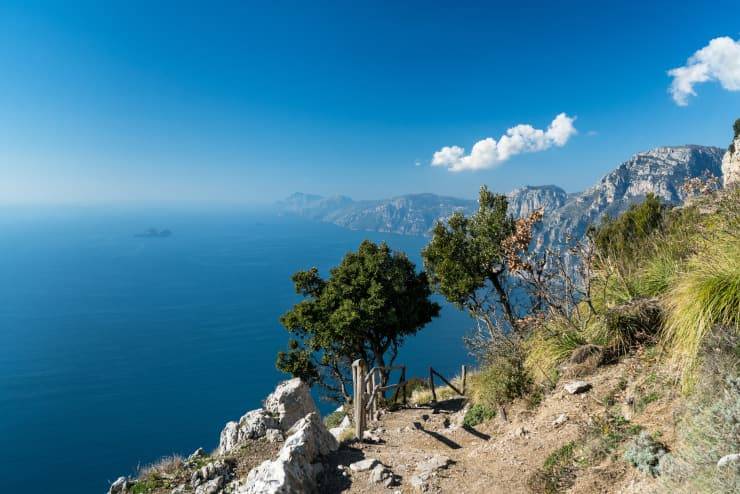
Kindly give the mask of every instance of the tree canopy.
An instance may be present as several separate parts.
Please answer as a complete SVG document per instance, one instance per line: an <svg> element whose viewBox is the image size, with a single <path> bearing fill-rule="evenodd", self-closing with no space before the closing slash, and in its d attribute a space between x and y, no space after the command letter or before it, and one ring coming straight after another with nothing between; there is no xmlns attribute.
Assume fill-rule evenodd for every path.
<svg viewBox="0 0 740 494"><path fill-rule="evenodd" d="M509 323L514 323L515 316L506 287L507 241L516 233L516 222L507 213L508 202L505 196L492 193L484 185L480 190L478 211L469 218L459 212L455 213L445 222L439 222L434 226L432 238L422 253L426 270L435 289L458 307L468 311L479 320L485 323L491 333L497 325L493 318L500 307Z"/></svg>
<svg viewBox="0 0 740 494"><path fill-rule="evenodd" d="M290 340L288 351L278 353L277 368L311 382L323 385L331 397L349 399L347 385L350 366L353 359L362 358L371 366L392 365L405 338L415 334L440 313L440 306L430 300L431 290L425 272L417 273L415 265L402 252L394 252L384 243L378 244L365 240L356 252L349 252L338 266L331 269L329 279L322 279L317 268L296 272L292 277L296 292L305 297L281 317L280 322L295 338Z"/></svg>

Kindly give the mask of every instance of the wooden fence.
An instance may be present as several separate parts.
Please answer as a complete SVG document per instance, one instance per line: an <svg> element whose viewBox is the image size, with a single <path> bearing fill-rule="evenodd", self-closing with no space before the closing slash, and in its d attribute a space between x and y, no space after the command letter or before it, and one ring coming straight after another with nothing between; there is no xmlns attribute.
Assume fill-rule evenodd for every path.
<svg viewBox="0 0 740 494"><path fill-rule="evenodd" d="M406 378L406 365L379 367L374 367L368 371L366 363L361 358L352 363L353 393L353 404L355 428L355 436L361 441L368 421L376 416L380 399L385 397L387 390L395 389L392 400L396 402L401 392L404 405L407 401ZM466 366L462 365L461 389L455 386L437 371L430 366L429 383L434 403L437 401L434 383L434 375L437 376L457 393L461 395L465 395L466 373ZM383 373L390 376L391 371L400 370L400 380L395 384L382 385Z"/></svg>

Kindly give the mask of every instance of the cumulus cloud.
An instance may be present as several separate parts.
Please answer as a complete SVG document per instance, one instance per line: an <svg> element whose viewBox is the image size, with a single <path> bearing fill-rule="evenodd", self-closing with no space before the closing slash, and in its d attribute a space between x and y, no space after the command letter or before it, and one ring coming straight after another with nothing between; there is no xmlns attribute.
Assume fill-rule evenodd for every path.
<svg viewBox="0 0 740 494"><path fill-rule="evenodd" d="M434 153L431 165L447 167L451 171L477 170L492 168L502 163L517 154L542 151L554 146L562 147L577 131L573 124L575 118L562 113L557 115L546 130L537 129L527 124L520 124L507 130L506 134L500 137L497 141L490 137L479 141L474 144L469 155L465 155L465 150L458 146L446 146Z"/></svg>
<svg viewBox="0 0 740 494"><path fill-rule="evenodd" d="M694 85L710 81L718 81L723 88L730 91L740 91L740 41L736 41L729 37L720 37L711 40L708 45L695 52L688 60L686 65L668 71L668 75L674 77L669 90L675 102L681 106L687 106L689 96L696 96Z"/></svg>

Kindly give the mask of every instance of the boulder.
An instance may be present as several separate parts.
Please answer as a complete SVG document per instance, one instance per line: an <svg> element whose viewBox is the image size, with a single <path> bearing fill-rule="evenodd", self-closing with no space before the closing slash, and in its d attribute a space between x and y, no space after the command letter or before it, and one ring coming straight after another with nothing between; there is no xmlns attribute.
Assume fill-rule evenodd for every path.
<svg viewBox="0 0 740 494"><path fill-rule="evenodd" d="M224 477L220 476L210 480L205 483L200 485L195 489L194 494L219 494L223 492L222 489L224 487L225 481Z"/></svg>
<svg viewBox="0 0 740 494"><path fill-rule="evenodd" d="M245 481L237 485L235 492L241 494L311 493L317 491L316 477L321 469L317 464L315 460L339 448L336 440L328 431L317 413L309 413L307 416L295 423L278 456L275 460L267 460L250 471Z"/></svg>
<svg viewBox="0 0 740 494"><path fill-rule="evenodd" d="M591 389L592 385L590 383L583 381L573 381L564 385L564 389L571 394L577 394L585 392Z"/></svg>
<svg viewBox="0 0 740 494"><path fill-rule="evenodd" d="M247 412L238 422L231 421L227 423L220 436L218 452L222 454L226 453L236 448L245 441L251 439L256 439L266 435L267 430L277 428L279 425L278 421L265 409L261 408Z"/></svg>
<svg viewBox="0 0 740 494"><path fill-rule="evenodd" d="M266 399L264 405L266 411L277 420L279 428L284 431L288 431L295 423L311 413L319 413L311 396L309 386L299 378L294 378L280 383L273 392Z"/></svg>

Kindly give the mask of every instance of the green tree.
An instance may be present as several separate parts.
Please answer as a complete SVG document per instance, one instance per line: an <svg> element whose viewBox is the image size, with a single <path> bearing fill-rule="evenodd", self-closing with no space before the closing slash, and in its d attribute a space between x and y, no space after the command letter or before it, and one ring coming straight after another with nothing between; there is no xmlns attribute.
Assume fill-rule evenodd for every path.
<svg viewBox="0 0 740 494"><path fill-rule="evenodd" d="M648 193L642 203L630 205L629 209L615 219L605 216L599 225L589 233L599 254L614 260L621 260L632 263L638 258L641 252L645 250L645 244L650 238L653 232L660 231L663 227L665 217L666 205L654 194Z"/></svg>
<svg viewBox="0 0 740 494"><path fill-rule="evenodd" d="M469 218L458 212L453 214L446 222L439 222L435 225L431 240L422 252L425 268L435 289L456 306L467 311L477 320L483 323L493 338L508 330L502 327L499 311L510 328L514 328L518 318L512 303L507 282L507 262L509 258L506 246L516 231L516 221L507 214L508 203L505 195L491 193L484 185L479 192L479 210Z"/></svg>
<svg viewBox="0 0 740 494"><path fill-rule="evenodd" d="M297 338L289 341L289 350L278 354L277 367L281 370L323 386L331 399L342 397L349 402L348 386L351 362L358 358L364 359L370 367L392 365L405 338L414 334L439 314L440 306L430 300L431 290L425 273L417 273L414 265L402 252L394 252L384 243L378 244L365 240L356 252L349 252L338 266L332 269L328 279L323 279L316 268L295 273L292 278L297 293L305 297L281 317L281 324ZM384 374L384 385L388 377Z"/></svg>

